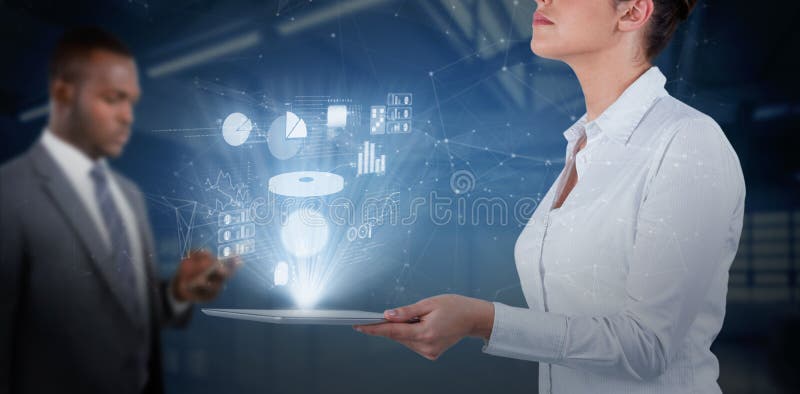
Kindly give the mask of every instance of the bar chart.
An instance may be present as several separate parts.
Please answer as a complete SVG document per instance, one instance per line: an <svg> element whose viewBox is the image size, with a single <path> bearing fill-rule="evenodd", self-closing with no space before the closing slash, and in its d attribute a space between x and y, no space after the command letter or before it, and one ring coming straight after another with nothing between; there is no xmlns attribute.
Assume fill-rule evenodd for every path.
<svg viewBox="0 0 800 394"><path fill-rule="evenodd" d="M376 156L376 144L369 141L364 141L357 156L357 176L360 176L369 174L384 175L386 168L386 154L381 154L380 156Z"/></svg>

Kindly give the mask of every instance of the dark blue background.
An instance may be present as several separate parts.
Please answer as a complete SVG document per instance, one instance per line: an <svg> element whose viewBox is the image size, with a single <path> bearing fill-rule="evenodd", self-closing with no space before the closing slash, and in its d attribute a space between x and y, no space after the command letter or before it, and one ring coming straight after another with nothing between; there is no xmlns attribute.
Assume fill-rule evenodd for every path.
<svg viewBox="0 0 800 394"><path fill-rule="evenodd" d="M202 186L224 169L256 191L272 176L287 170L332 168L336 160L284 163L272 159L263 144L232 149L218 137L187 138L189 128L212 128L230 112L243 111L265 126L297 95L321 95L350 99L367 107L384 101L387 92L414 92L414 133L382 140L395 164L382 182L348 185L357 188L398 187L404 200L433 191L450 195L450 173L466 167L478 177L475 196L514 198L544 194L562 166L564 143L561 133L585 111L575 75L563 64L535 57L529 48L532 1L495 0L387 1L256 1L238 0L118 1L100 2L0 1L3 60L0 67L0 163L22 152L37 139L46 118L23 120L22 114L47 102L46 61L56 39L66 27L89 24L102 26L118 34L136 53L144 96L137 110L133 137L124 156L112 164L136 181L147 195L165 277L173 273L179 254L175 213L163 198L208 202ZM800 154L795 153L800 112L796 21L800 7L793 2L763 4L741 1L703 0L656 63L667 76L669 92L718 120L740 157L747 181L747 216L740 254L733 266L728 316L714 349L720 359L722 391L733 393L790 392L797 381L791 372L798 362L782 355L798 347L792 333L797 326L798 284ZM537 392L537 364L482 355L480 341L466 340L432 363L389 341L359 336L349 328L277 326L213 319L197 314L188 330L167 333L163 339L168 392L487 392ZM513 247L520 230L519 225L437 226L423 220L411 227L382 228L383 251L365 275L340 278L336 289L320 306L379 310L446 291L524 306L513 261ZM213 306L290 307L290 297L259 282L262 261L249 261ZM255 31L259 44L156 79L147 75L149 67ZM325 14L334 16L292 34L283 34L280 29ZM207 246L213 233L198 228L192 237L194 246ZM356 143L368 137L364 130L351 139ZM510 158L512 153L541 159ZM356 11L347 9L355 3L366 5Z"/></svg>

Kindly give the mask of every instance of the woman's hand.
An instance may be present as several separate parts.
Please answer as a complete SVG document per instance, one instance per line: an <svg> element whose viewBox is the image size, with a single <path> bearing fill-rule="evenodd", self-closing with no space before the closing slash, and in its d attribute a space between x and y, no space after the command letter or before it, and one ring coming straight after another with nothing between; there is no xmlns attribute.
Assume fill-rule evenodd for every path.
<svg viewBox="0 0 800 394"><path fill-rule="evenodd" d="M380 324L355 326L355 330L369 335L386 337L401 343L415 352L430 360L435 360L464 337L470 336L488 339L491 334L494 317L494 306L491 302L455 295L442 295L422 300L415 304L387 311L383 314L389 322Z"/></svg>

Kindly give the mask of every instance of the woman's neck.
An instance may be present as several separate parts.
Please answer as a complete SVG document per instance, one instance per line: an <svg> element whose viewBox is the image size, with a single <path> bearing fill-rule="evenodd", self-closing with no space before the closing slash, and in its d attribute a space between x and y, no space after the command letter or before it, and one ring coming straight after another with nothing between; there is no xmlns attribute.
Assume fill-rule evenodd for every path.
<svg viewBox="0 0 800 394"><path fill-rule="evenodd" d="M652 66L649 62L632 63L627 56L621 56L617 53L608 52L604 53L597 53L585 56L579 59L574 59L567 62L576 74L584 94L587 114L587 121L592 121L598 117L620 97L624 91Z"/></svg>

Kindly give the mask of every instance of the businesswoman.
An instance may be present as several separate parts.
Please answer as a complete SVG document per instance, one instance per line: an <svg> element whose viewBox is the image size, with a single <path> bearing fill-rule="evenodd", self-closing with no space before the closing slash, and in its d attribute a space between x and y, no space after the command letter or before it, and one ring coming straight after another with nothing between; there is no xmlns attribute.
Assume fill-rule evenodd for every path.
<svg viewBox="0 0 800 394"><path fill-rule="evenodd" d="M438 296L384 313L391 323L356 327L360 332L394 339L431 360L466 336L484 338L484 353L540 362L539 384L541 393L718 393L718 361L709 349L723 323L729 268L736 252L742 226L745 186L738 158L718 125L710 118L670 96L664 88L666 79L651 61L667 45L678 24L687 18L696 0L537 0L531 47L535 55L565 61L578 76L585 98L587 114L564 133L567 142L565 166L522 232L515 246L516 264L528 308L519 308L453 295ZM420 323L404 323L418 316Z"/></svg>

